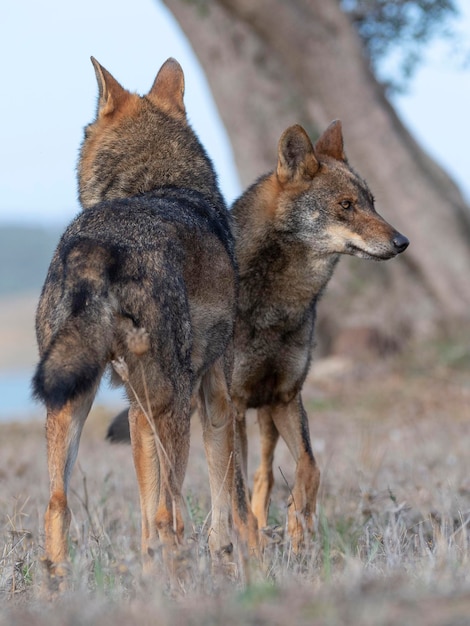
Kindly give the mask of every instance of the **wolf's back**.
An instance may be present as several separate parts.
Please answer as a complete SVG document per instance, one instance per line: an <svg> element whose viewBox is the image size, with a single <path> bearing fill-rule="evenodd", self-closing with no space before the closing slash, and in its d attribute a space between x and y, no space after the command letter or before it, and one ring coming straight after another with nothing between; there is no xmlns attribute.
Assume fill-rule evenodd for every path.
<svg viewBox="0 0 470 626"><path fill-rule="evenodd" d="M38 309L37 326L41 354L41 358L32 381L34 395L52 409L58 410L68 402L92 390L98 383L106 364L112 343L114 309L109 290L109 272L112 265L112 256L109 250L86 239L78 240L63 238L48 275Z"/></svg>

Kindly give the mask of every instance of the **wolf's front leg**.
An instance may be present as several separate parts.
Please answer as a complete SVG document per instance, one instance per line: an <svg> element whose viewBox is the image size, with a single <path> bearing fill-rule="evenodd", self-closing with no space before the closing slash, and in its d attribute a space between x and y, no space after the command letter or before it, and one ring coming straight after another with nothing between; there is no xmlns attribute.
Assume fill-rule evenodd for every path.
<svg viewBox="0 0 470 626"><path fill-rule="evenodd" d="M271 415L270 407L264 407L258 410L258 421L261 439L261 457L260 464L254 476L254 482L252 498L252 506L253 512L257 519L260 530L267 526L269 503L271 491L274 483L274 479L272 467L273 463L275 447L279 438L279 434Z"/></svg>
<svg viewBox="0 0 470 626"><path fill-rule="evenodd" d="M316 502L320 479L320 472L316 463L311 447L307 415L299 393L291 402L273 407L271 413L275 426L287 445L296 462L295 482L289 499L288 510L288 532L291 539L294 552L299 552L304 544L306 537L314 531L314 517L316 509Z"/></svg>

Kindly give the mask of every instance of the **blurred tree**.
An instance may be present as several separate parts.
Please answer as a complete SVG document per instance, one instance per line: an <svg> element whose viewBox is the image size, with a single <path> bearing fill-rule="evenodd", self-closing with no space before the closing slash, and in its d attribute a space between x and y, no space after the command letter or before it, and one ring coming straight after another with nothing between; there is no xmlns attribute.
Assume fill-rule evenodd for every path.
<svg viewBox="0 0 470 626"><path fill-rule="evenodd" d="M381 76L380 67L386 57L395 56L393 65L401 73L386 77L382 76L382 80L387 88L401 89L412 74L421 58L426 44L436 36L455 37L455 31L448 25L459 15L455 0L341 0L341 7L350 17L362 40L376 76Z"/></svg>
<svg viewBox="0 0 470 626"><path fill-rule="evenodd" d="M261 174L275 167L278 138L288 125L301 122L313 139L334 119L342 119L346 150L350 162L367 180L377 199L377 210L412 240L409 249L397 260L380 264L348 258L342 260L321 304L318 335L328 350L345 327L377 327L380 332L400 340L410 335L423 334L470 318L470 212L457 187L449 177L420 147L402 124L373 73L357 30L337 0L165 0L191 43L204 69L231 140L242 183L246 186ZM444 111L435 124L446 124Z"/></svg>

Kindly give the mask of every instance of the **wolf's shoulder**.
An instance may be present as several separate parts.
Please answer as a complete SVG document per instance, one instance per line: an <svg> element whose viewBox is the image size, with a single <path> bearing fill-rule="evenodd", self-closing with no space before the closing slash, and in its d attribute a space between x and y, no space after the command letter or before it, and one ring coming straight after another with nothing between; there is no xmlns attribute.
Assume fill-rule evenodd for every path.
<svg viewBox="0 0 470 626"><path fill-rule="evenodd" d="M157 245L161 237L182 237L203 238L211 235L217 237L223 245L230 257L234 258L234 243L229 213L224 204L215 204L202 194L194 190L176 187L163 187L156 190L126 198L103 201L87 209L78 215L66 231L66 239L89 237L93 239L121 241L123 245L132 243L133 239L152 241Z"/></svg>

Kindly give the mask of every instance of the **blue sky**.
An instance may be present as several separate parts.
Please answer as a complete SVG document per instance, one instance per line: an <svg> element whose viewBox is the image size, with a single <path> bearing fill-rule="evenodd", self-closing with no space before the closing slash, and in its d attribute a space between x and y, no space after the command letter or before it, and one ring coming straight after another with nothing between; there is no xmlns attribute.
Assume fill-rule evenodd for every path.
<svg viewBox="0 0 470 626"><path fill-rule="evenodd" d="M93 69L89 58L92 54L127 88L142 93L147 92L161 63L169 56L175 56L184 67L186 78L186 103L190 120L217 166L222 187L228 201L234 200L240 189L225 131L219 120L203 74L189 46L184 40L171 14L154 0L85 0L69 3L58 0L25 1L3 2L0 11L0 57L2 61L2 88L0 106L0 223L25 222L44 224L65 224L78 212L75 169L83 128L94 116L97 90ZM454 177L470 199L469 153L470 127L468 116L470 104L470 70L465 72L454 68L439 44L430 49L407 94L395 99L395 103L406 124L428 150ZM470 3L462 0L461 4L465 11L460 28L470 35Z"/></svg>

